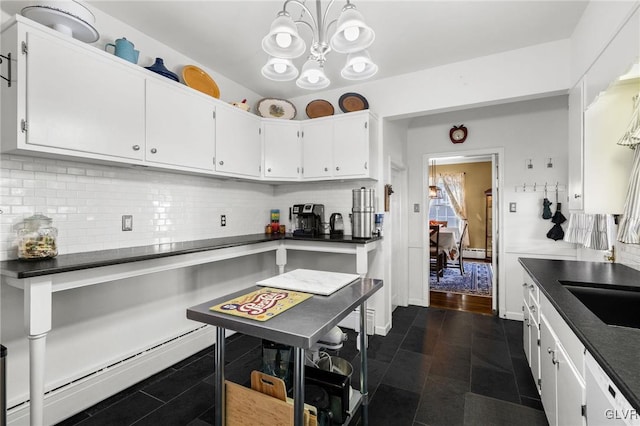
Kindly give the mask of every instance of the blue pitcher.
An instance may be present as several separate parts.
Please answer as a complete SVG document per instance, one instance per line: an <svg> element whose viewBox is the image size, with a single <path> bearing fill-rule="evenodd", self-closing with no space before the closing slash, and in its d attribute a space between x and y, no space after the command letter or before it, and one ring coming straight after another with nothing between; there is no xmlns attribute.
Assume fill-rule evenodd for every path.
<svg viewBox="0 0 640 426"><path fill-rule="evenodd" d="M114 54L117 56L135 64L137 64L138 59L139 55L139 51L134 49L134 44L129 41L124 37L116 40L115 44L109 43L105 45L105 52L110 45L114 48Z"/></svg>

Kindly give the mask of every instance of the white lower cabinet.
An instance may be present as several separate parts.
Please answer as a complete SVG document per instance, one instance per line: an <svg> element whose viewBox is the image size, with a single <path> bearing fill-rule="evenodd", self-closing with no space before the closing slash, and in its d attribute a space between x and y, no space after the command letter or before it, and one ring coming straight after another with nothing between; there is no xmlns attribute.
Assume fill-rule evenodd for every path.
<svg viewBox="0 0 640 426"><path fill-rule="evenodd" d="M187 93L179 87L154 80L146 80L146 116L147 120L145 152L145 160L151 162L212 171L214 170L215 141L215 106L204 98Z"/></svg>
<svg viewBox="0 0 640 426"><path fill-rule="evenodd" d="M585 400L585 387L584 380L578 372L572 361L557 338L544 314L541 316L540 333L540 363L541 393L542 401L550 426L563 425L584 425L585 421L583 405Z"/></svg>
<svg viewBox="0 0 640 426"><path fill-rule="evenodd" d="M526 272L524 274L523 311L524 315L523 342L526 356L541 396L541 400L550 426L580 426L586 424L585 411L584 346Z"/></svg>

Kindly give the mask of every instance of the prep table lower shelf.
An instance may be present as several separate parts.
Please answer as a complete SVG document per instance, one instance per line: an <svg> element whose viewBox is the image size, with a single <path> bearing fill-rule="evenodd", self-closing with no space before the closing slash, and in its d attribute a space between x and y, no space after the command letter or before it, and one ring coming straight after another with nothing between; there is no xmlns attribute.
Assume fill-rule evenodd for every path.
<svg viewBox="0 0 640 426"><path fill-rule="evenodd" d="M367 364L366 304L366 300L383 286L382 280L359 278L328 297L317 295L265 322L230 315L209 310L210 307L259 288L257 286L232 293L187 309L187 318L217 327L215 351L215 421L217 426L224 426L224 350L225 329L228 328L248 335L273 341L294 347L294 426L304 425L303 411L304 407L304 372L305 350L309 349L332 328L356 308L360 306L360 349L361 363L360 386L360 398L351 397L353 410L350 406L351 419L360 402L362 406L362 424L366 425L368 421Z"/></svg>

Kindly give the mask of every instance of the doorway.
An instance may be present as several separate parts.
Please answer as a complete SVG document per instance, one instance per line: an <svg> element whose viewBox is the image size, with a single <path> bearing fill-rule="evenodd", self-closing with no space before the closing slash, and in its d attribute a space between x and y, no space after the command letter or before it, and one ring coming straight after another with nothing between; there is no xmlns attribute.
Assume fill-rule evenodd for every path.
<svg viewBox="0 0 640 426"><path fill-rule="evenodd" d="M406 166L392 162L390 163L391 172L391 186L393 193L389 198L390 205L389 218L391 222L391 255L391 300L392 312L398 306L407 306L408 302L408 294L406 286L403 284L408 282L408 244L406 238L408 225L406 215L406 211L403 207L406 203L407 171Z"/></svg>
<svg viewBox="0 0 640 426"><path fill-rule="evenodd" d="M423 218L425 247L423 285L428 306L487 314L497 316L499 273L499 246L498 242L499 216L500 151L488 150L462 153L425 155L423 160L426 180L423 184L425 197ZM466 220L462 220L460 204L456 198L464 197L466 203L465 208ZM464 196L455 191L452 181L461 182L459 188L464 188ZM445 184L441 176L447 176ZM438 187L437 196L433 186Z"/></svg>

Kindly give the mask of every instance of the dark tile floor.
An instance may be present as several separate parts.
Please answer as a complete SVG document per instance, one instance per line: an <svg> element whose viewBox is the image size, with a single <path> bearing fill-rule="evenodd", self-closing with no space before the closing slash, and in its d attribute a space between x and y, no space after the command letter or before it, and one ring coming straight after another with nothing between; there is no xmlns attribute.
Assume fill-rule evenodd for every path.
<svg viewBox="0 0 640 426"><path fill-rule="evenodd" d="M369 388L370 394L369 425L493 425L547 425L546 419L522 348L522 323L477 314L411 306L394 310L393 327L387 336L371 336L369 342ZM214 372L213 348L208 348L66 420L60 425L177 425L204 426L213 424ZM225 371L227 379L249 386L249 371L261 368L261 340L249 336L237 334L228 338ZM356 334L349 331L349 339L338 355L351 361L354 367L353 384L359 383L359 356L355 346ZM357 415L353 423L358 425L361 419Z"/></svg>

